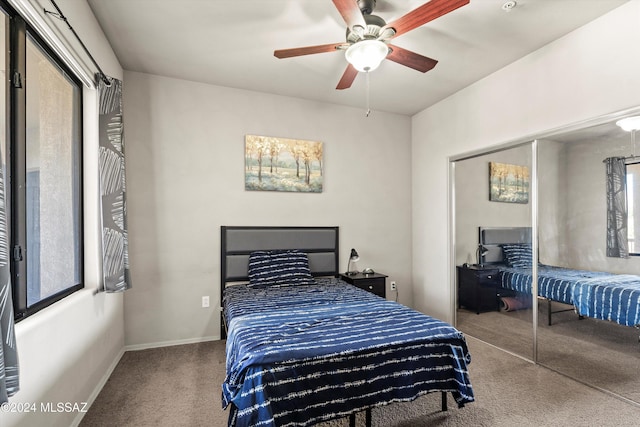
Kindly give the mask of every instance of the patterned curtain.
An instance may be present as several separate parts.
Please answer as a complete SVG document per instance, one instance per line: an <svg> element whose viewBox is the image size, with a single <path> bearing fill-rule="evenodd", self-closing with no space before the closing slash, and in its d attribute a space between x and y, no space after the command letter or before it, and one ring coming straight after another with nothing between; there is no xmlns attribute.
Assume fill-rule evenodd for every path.
<svg viewBox="0 0 640 427"><path fill-rule="evenodd" d="M99 103L100 107L99 126L99 157L102 224L103 277L104 281L104 292L121 292L131 287L128 257L128 242L126 220L126 207L125 164L122 110L122 81L108 77L110 84L106 84L103 79L99 79Z"/></svg>
<svg viewBox="0 0 640 427"><path fill-rule="evenodd" d="M627 226L627 206L626 183L626 167L625 158L615 157L605 159L606 166L607 186L607 257L628 258Z"/></svg>
<svg viewBox="0 0 640 427"><path fill-rule="evenodd" d="M5 196L4 167L0 164L0 404L7 402L9 397L16 393L19 389L19 376L17 351L15 334L14 329L14 319L8 254L9 252L8 240Z"/></svg>

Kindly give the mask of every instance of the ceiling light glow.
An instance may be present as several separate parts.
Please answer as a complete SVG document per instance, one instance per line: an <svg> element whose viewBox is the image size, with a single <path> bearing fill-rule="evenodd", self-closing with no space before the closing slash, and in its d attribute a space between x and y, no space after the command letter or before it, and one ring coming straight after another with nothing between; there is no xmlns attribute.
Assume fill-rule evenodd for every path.
<svg viewBox="0 0 640 427"><path fill-rule="evenodd" d="M616 125L623 129L623 130L628 132L640 130L640 116L635 116L633 117L629 117L616 121Z"/></svg>
<svg viewBox="0 0 640 427"><path fill-rule="evenodd" d="M367 72L375 70L386 57L389 52L388 46L383 42L379 40L362 40L351 45L347 50L345 54L347 61L355 67L359 72Z"/></svg>

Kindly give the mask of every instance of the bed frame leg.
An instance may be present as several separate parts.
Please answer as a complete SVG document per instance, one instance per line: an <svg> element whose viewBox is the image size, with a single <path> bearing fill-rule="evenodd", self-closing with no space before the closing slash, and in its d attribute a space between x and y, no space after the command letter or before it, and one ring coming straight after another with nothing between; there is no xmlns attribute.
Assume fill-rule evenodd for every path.
<svg viewBox="0 0 640 427"><path fill-rule="evenodd" d="M447 397L447 393L443 391L442 393L441 391L441 407L442 411L446 411L448 410Z"/></svg>
<svg viewBox="0 0 640 427"><path fill-rule="evenodd" d="M551 300L547 298L548 319L548 326L551 326L552 322L552 309Z"/></svg>
<svg viewBox="0 0 640 427"><path fill-rule="evenodd" d="M365 411L365 426L367 427L371 427L372 418L371 413L371 408L367 408ZM349 415L349 426L352 427L356 427L356 415L357 414L353 413Z"/></svg>

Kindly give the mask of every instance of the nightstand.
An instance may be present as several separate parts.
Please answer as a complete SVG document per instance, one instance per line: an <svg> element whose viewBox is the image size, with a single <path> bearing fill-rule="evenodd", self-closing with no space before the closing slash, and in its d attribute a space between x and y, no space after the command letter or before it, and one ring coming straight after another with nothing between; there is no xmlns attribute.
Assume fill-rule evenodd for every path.
<svg viewBox="0 0 640 427"><path fill-rule="evenodd" d="M474 311L478 314L482 312L500 310L498 294L499 282L499 270L488 266L483 267L474 265L457 267L458 289L458 306Z"/></svg>
<svg viewBox="0 0 640 427"><path fill-rule="evenodd" d="M346 282L386 299L386 276L387 275L376 273L368 274L359 273L352 275L340 274L340 278Z"/></svg>

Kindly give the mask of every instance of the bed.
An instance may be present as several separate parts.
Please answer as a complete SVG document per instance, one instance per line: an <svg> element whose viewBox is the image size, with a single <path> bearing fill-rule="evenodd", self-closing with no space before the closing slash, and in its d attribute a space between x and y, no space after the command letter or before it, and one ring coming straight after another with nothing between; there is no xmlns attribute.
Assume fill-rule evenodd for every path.
<svg viewBox="0 0 640 427"><path fill-rule="evenodd" d="M448 392L460 406L475 400L467 368L470 358L464 335L451 325L348 284L338 278L338 227L221 227L222 317L223 333L226 337L226 377L222 389L223 408L230 407L229 426L308 426L336 418L349 417L351 425L355 425L355 414L364 410L367 426L371 424L371 408L395 402L408 401L431 392L441 392L444 411Z"/></svg>
<svg viewBox="0 0 640 427"><path fill-rule="evenodd" d="M603 320L612 321L625 326L640 326L640 275L623 275L604 272L574 269L538 264L537 271L538 296L545 299L549 302L554 301L573 306L578 315ZM487 249L482 262L499 268L501 288L523 294L533 295L532 287L533 277L532 272L531 231L530 227L480 227L480 245ZM549 325L553 313L549 307Z"/></svg>

